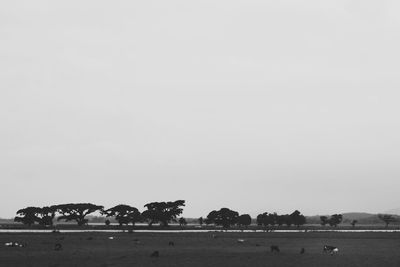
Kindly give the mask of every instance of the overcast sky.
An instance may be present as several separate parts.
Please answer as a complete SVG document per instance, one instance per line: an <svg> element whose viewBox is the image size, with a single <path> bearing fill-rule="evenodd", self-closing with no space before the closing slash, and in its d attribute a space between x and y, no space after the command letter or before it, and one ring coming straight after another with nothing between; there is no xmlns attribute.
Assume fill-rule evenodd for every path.
<svg viewBox="0 0 400 267"><path fill-rule="evenodd" d="M108 207L122 203L142 209L147 202L183 199L188 201L183 216L194 217L206 216L210 210L226 207L255 216L262 212L289 213L296 209L307 215L353 211L380 212L400 206L400 15L400 2L395 0L275 1L236 0L208 1L77 1L0 1L0 217L13 217L19 208L74 202L90 202Z"/></svg>

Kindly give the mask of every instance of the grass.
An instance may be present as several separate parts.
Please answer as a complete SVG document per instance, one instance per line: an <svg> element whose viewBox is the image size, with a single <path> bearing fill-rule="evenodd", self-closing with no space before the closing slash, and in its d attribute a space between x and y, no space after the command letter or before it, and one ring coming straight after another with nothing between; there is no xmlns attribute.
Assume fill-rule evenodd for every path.
<svg viewBox="0 0 400 267"><path fill-rule="evenodd" d="M219 266L240 267L249 266L253 267L262 266L393 266L400 266L400 233L318 233L309 232L305 233L216 233L217 238L213 238L211 233L70 233L66 234L40 233L0 233L0 266L25 267L43 267L47 266L58 267L83 266L87 267L96 266L106 267L111 266L195 266ZM332 256L321 252L324 244L333 245L339 247L339 254ZM29 243L26 248L6 247L2 244L12 241ZM279 245L281 253L271 253L268 248L272 245ZM57 243L61 243L64 248L60 251L55 251L53 246ZM150 255L155 250L159 251L160 257L153 259ZM244 243L237 243L238 238L245 239ZM169 241L173 241L176 246L168 246ZM305 248L305 254L300 254L301 247ZM108 239L111 235L115 239Z"/></svg>

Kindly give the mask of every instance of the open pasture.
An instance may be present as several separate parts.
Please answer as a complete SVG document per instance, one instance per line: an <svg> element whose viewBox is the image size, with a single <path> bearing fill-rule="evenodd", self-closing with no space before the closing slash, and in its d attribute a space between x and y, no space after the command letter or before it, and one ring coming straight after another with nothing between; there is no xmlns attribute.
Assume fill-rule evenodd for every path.
<svg viewBox="0 0 400 267"><path fill-rule="evenodd" d="M43 267L47 266L58 267L64 267L80 266L84 267L129 266L222 266L236 267L253 266L359 266L400 266L400 233L317 233L313 232L301 233L219 233L56 233L0 233L0 266L19 267ZM332 256L322 252L324 244L332 245L339 248L339 253ZM5 247L6 242L27 243L27 247ZM270 245L279 246L281 252L270 252ZM159 251L159 257L149 257L155 251ZM57 243L63 247L59 250L54 250ZM303 247L305 254L299 253Z"/></svg>

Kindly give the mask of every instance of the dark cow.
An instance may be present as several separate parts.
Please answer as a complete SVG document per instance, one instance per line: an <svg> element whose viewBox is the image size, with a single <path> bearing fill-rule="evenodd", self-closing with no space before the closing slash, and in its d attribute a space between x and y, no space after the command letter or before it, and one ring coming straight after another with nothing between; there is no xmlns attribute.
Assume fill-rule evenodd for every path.
<svg viewBox="0 0 400 267"><path fill-rule="evenodd" d="M270 248L271 252L280 252L279 246L273 245L272 244Z"/></svg>
<svg viewBox="0 0 400 267"><path fill-rule="evenodd" d="M62 245L60 243L56 243L54 247L54 250L58 251L62 250Z"/></svg>
<svg viewBox="0 0 400 267"><path fill-rule="evenodd" d="M159 251L155 251L149 256L152 257L159 257Z"/></svg>
<svg viewBox="0 0 400 267"><path fill-rule="evenodd" d="M168 245L170 246L174 246L175 245L173 241L169 241Z"/></svg>
<svg viewBox="0 0 400 267"><path fill-rule="evenodd" d="M303 248L301 248L300 254L304 254L305 253L305 249Z"/></svg>

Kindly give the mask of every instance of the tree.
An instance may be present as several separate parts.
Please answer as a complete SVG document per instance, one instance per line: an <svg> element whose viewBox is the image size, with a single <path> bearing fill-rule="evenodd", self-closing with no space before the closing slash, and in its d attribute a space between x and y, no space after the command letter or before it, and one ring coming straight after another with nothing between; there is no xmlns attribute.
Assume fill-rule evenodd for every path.
<svg viewBox="0 0 400 267"><path fill-rule="evenodd" d="M333 215L332 215L328 221L329 225L332 226L337 227L337 225L341 223L343 219L343 218L342 214L335 214Z"/></svg>
<svg viewBox="0 0 400 267"><path fill-rule="evenodd" d="M198 221L200 225L201 226L202 226L204 222L203 217L200 217L198 220Z"/></svg>
<svg viewBox="0 0 400 267"><path fill-rule="evenodd" d="M218 211L214 210L209 213L207 217L207 220L212 223L223 226L224 228L228 228L232 225L235 225L239 216L239 213L235 211L231 210L227 208L222 208Z"/></svg>
<svg viewBox="0 0 400 267"><path fill-rule="evenodd" d="M185 200L179 200L172 202L157 202L147 203L144 207L148 208L141 215L148 220L150 227L154 223L160 222L162 226L168 226L168 223L172 221L176 221L177 216L179 216L183 211L182 206L185 206Z"/></svg>
<svg viewBox="0 0 400 267"><path fill-rule="evenodd" d="M79 227L80 226L87 224L88 220L84 218L90 214L96 211L101 211L105 207L96 205L89 203L71 203L69 204L63 204L55 206L56 210L62 215L56 220L75 221L78 223Z"/></svg>
<svg viewBox="0 0 400 267"><path fill-rule="evenodd" d="M282 215L284 223L285 224L289 227L293 224L292 217L288 214L284 215Z"/></svg>
<svg viewBox="0 0 400 267"><path fill-rule="evenodd" d="M51 226L53 225L53 221L57 210L55 207L56 206L45 206L39 210L37 215L38 219L38 222L40 225Z"/></svg>
<svg viewBox="0 0 400 267"><path fill-rule="evenodd" d="M350 224L352 225L353 229L358 221L356 220L352 220L352 222Z"/></svg>
<svg viewBox="0 0 400 267"><path fill-rule="evenodd" d="M321 224L322 226L326 226L324 225L328 224L328 217L326 216L320 216Z"/></svg>
<svg viewBox="0 0 400 267"><path fill-rule="evenodd" d="M16 216L14 219L15 222L20 222L26 225L30 226L34 224L38 219L37 214L40 210L42 208L36 207L26 207L28 208L21 209L17 211L17 215L21 215L20 216Z"/></svg>
<svg viewBox="0 0 400 267"><path fill-rule="evenodd" d="M387 214L378 214L378 218L385 222L386 226L386 228L387 228L389 224L395 222L396 220L396 219L393 215Z"/></svg>
<svg viewBox="0 0 400 267"><path fill-rule="evenodd" d="M187 225L187 222L185 218L181 217L181 219L180 217L178 221L180 226L182 227Z"/></svg>
<svg viewBox="0 0 400 267"><path fill-rule="evenodd" d="M261 225L265 227L271 224L271 222L270 218L271 218L268 213L269 212L264 212L266 213L259 214L256 219L258 225L261 226Z"/></svg>
<svg viewBox="0 0 400 267"><path fill-rule="evenodd" d="M285 222L285 218L286 219L285 215L277 215L275 212L274 214L275 220L274 220L278 226L282 226Z"/></svg>
<svg viewBox="0 0 400 267"><path fill-rule="evenodd" d="M21 215L14 218L15 223L16 222L21 222L26 225L30 226L35 223L37 223L44 226L49 226L53 225L53 221L55 214L56 210L53 206L49 207L48 208L47 206L42 208L38 207L28 207L17 211L17 215Z"/></svg>
<svg viewBox="0 0 400 267"><path fill-rule="evenodd" d="M132 223L133 226L137 222L138 222L142 221L142 217L141 214L137 208L126 205L121 204L116 206L102 212L102 213L108 217L115 217L121 227L124 224L128 225L128 224Z"/></svg>
<svg viewBox="0 0 400 267"><path fill-rule="evenodd" d="M298 227L301 225L305 224L306 223L306 219L304 215L303 215L297 210L295 210L291 215L290 213L290 218L292 223Z"/></svg>
<svg viewBox="0 0 400 267"><path fill-rule="evenodd" d="M237 224L240 226L243 226L248 227L251 223L251 216L248 214L243 214L239 216L237 220Z"/></svg>

